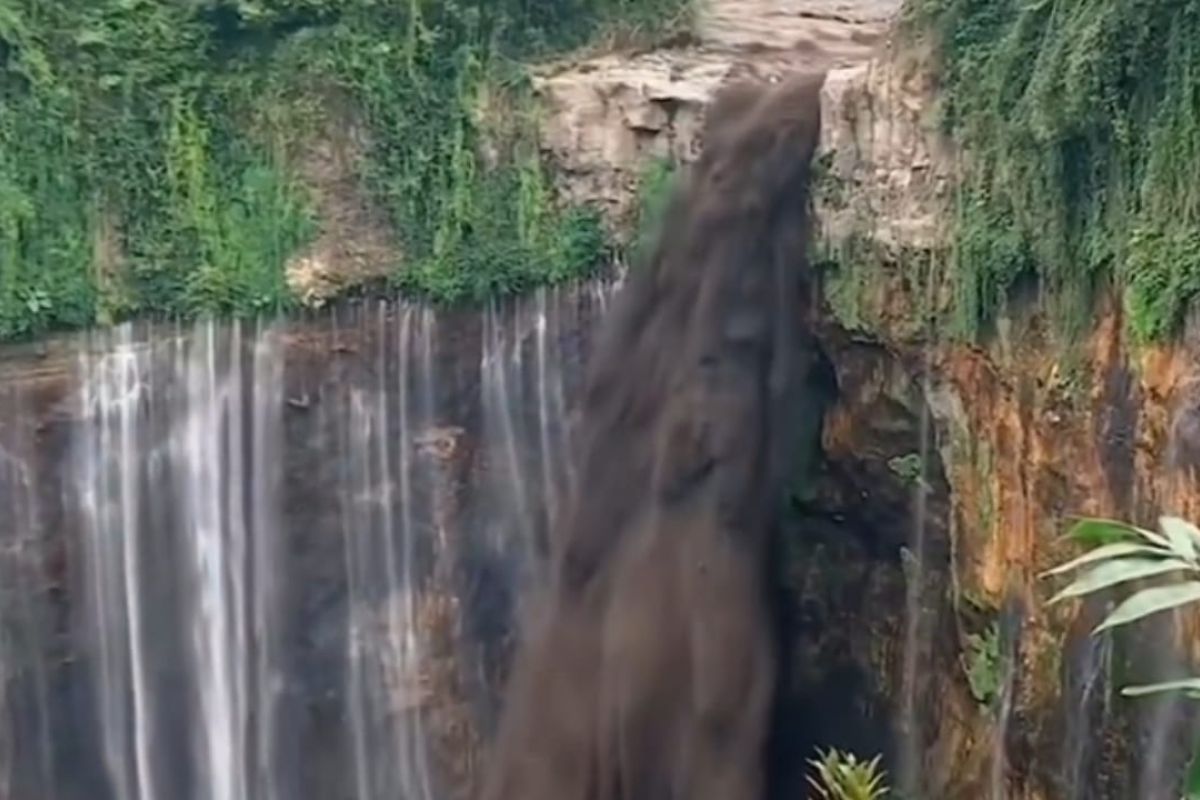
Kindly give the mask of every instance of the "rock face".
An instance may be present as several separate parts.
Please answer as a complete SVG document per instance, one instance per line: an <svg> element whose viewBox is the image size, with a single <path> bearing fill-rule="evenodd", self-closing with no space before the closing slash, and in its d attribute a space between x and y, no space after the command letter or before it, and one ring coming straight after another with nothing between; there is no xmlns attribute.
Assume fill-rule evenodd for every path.
<svg viewBox="0 0 1200 800"><path fill-rule="evenodd" d="M288 287L304 306L312 308L323 306L351 288L383 279L400 262L401 254L386 213L368 196L361 185L361 166L369 146L366 132L346 101L328 95L325 99L324 127L301 142L296 159L299 171L312 194L320 227L315 240L285 265Z"/></svg>
<svg viewBox="0 0 1200 800"><path fill-rule="evenodd" d="M819 78L805 78L768 91L740 85L719 97L708 121L704 154L668 208L663 234L649 263L636 266L602 333L582 400L579 451L580 479L554 529L550 585L518 655L485 785L488 800L571 800L674 797L750 800L761 797L775 673L774 638L766 591L771 534L778 524L778 502L792 449L788 432L799 380L813 351L806 337L809 282L805 267L808 176L819 128Z"/></svg>
<svg viewBox="0 0 1200 800"><path fill-rule="evenodd" d="M475 312L436 310L400 302L339 305L318 317L261 324L139 325L0 351L0 798L51 800L264 800L333 798L435 800L472 796L479 742L491 731L521 589L537 578L552 501L571 474L570 416L594 325L609 300L610 284L593 284L545 292Z"/></svg>
<svg viewBox="0 0 1200 800"><path fill-rule="evenodd" d="M928 413L936 469L946 475L948 506L941 558L951 590L936 600L949 637L939 643L946 668L932 715L945 723L923 733L922 750L953 766L951 775L925 770L931 796L964 797L987 788L1015 798L1172 798L1188 739L1189 719L1179 704L1121 701L1112 697L1115 670L1124 682L1178 675L1185 665L1172 641L1183 634L1168 620L1114 642L1089 638L1100 608L1045 607L1052 589L1036 576L1072 553L1061 537L1073 514L1114 517L1151 525L1161 512L1195 518L1199 497L1189 452L1198 340L1195 325L1175 344L1135 350L1126 339L1119 298L1099 297L1094 327L1078 344L1057 339L1031 291L1018 290L990 333L977 343L959 342L946 333L953 288L947 265L956 155L935 126L932 70L918 45L906 41L826 95L822 164L828 168L816 193L825 254L825 297L830 329L871 344L913 377L905 403L911 420ZM864 453L872 444L856 432L875 397L888 394L882 387L863 396L841 394L840 409L826 420L826 449ZM978 645L985 633L1000 645L996 687L984 692L969 678L988 658ZM840 333L825 338L840 374L857 359L836 346ZM1006 655L1001 632L1010 614L1018 615L1020 633Z"/></svg>
<svg viewBox="0 0 1200 800"><path fill-rule="evenodd" d="M899 0L710 0L701 5L697 31L686 46L634 54L620 53L544 66L534 80L544 103L543 146L558 167L560 188L571 201L597 203L618 226L627 219L639 178L650 160L658 158L681 162L694 160L700 151L700 135L706 108L715 90L727 82L750 78L774 80L793 72L821 72L863 62L869 57L900 5Z"/></svg>

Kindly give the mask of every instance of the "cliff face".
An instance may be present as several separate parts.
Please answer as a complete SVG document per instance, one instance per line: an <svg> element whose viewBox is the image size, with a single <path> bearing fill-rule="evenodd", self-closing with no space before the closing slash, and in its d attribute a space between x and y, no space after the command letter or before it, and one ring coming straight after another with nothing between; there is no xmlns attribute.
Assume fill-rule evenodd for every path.
<svg viewBox="0 0 1200 800"><path fill-rule="evenodd" d="M1080 342L1065 342L1054 334L1032 287L1017 287L1005 311L977 343L946 334L953 289L947 274L958 154L938 125L935 64L924 43L886 36L889 4L842 3L834 13L761 2L752 10L717 2L691 45L620 61L605 58L548 69L540 85L548 107L544 146L564 166L560 185L569 196L602 200L619 220L629 209L633 177L649 157L691 158L710 88L735 75L776 76L789 70L831 68L822 95L823 126L815 201L823 275L823 332L828 400L820 425L820 456L798 483L784 584L792 663L782 705L796 758L817 743L888 752L897 781L930 797L958 798L989 791L1005 797L1169 797L1188 719L1177 706L1120 701L1109 681L1153 677L1179 668L1172 625L1152 627L1125 642L1089 638L1099 608L1045 607L1051 589L1036 576L1072 552L1061 537L1072 515L1104 515L1151 524L1160 512L1196 517L1200 496L1193 475L1198 453L1196 358L1200 326L1169 345L1135 348L1126 336L1119 298L1100 297L1092 326ZM735 18L743 21L736 32L712 33Z"/></svg>
<svg viewBox="0 0 1200 800"><path fill-rule="evenodd" d="M680 45L639 53L621 53L544 65L536 74L536 85L543 102L542 145L556 165L560 191L571 200L597 203L618 223L626 220L642 170L654 159L689 161L699 155L701 126L708 100L721 84L750 77L775 81L789 72L813 72L865 62L899 6L898 0L829 0L814 3L801 0L719 0L702 4L694 34Z"/></svg>
<svg viewBox="0 0 1200 800"><path fill-rule="evenodd" d="M960 775L986 774L995 782L998 754L1008 754L1000 777L1011 797L1168 797L1187 738L1187 720L1179 707L1115 701L1108 684L1178 673L1182 661L1173 642L1189 624L1167 620L1115 645L1088 637L1099 608L1045 608L1051 589L1036 576L1073 552L1061 537L1074 515L1106 516L1152 525L1162 512L1195 518L1198 494L1194 474L1196 325L1172 344L1136 348L1128 337L1119 297L1099 296L1090 328L1078 342L1057 336L1033 286L1018 286L992 328L971 344L946 334L952 296L947 236L952 220L957 155L936 126L933 69L911 42L881 55L869 68L843 82L831 75L824 154L830 167L819 203L828 258L825 299L832 329L878 344L920 384L911 415L930 415L935 460L949 487L946 563L951 581L939 603L961 648L960 668L944 676L955 691L931 694L959 724L937 732L934 747L950 747ZM969 629L999 618L1000 681L992 712L972 708L971 666L981 657ZM826 445L852 453L871 447L862 434L864 396L842 394L842 408L826 419ZM1016 669L1005 669L1005 616L1019 607L1021 628L1009 655ZM986 770L965 769L972 763L989 764ZM1012 705L1002 697L1007 682Z"/></svg>

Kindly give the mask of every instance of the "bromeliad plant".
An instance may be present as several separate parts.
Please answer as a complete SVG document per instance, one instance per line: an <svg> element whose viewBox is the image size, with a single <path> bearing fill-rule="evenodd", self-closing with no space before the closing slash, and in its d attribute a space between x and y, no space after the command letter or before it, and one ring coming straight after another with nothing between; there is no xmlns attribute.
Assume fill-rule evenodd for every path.
<svg viewBox="0 0 1200 800"><path fill-rule="evenodd" d="M854 754L831 749L824 752L818 751L818 758L809 761L815 772L808 779L819 800L882 800L888 793L884 773L880 765L880 757L877 756L869 761L860 761Z"/></svg>
<svg viewBox="0 0 1200 800"><path fill-rule="evenodd" d="M1116 606L1096 628L1094 634L1131 624L1156 613L1173 610L1200 600L1200 529L1185 520L1162 516L1159 531L1151 531L1120 522L1098 519L1081 519L1069 530L1068 537L1090 548L1085 554L1047 572L1043 577L1071 574L1076 578L1051 600L1052 604L1071 598L1082 597L1138 581L1132 593ZM1121 689L1124 696L1143 696L1162 693L1181 693L1191 700L1200 700L1200 676L1146 685L1130 686ZM1196 752L1188 769L1184 793L1185 800L1200 800L1200 752Z"/></svg>

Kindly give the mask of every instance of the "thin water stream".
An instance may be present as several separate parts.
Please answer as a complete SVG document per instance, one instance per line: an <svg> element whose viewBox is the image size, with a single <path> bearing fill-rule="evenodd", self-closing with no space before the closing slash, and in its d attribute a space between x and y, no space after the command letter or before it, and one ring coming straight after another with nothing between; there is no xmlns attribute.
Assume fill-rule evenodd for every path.
<svg viewBox="0 0 1200 800"><path fill-rule="evenodd" d="M922 764L925 734L921 708L924 680L928 677L931 649L931 632L926 598L928 575L927 519L930 484L930 459L933 448L933 433L930 404L924 400L931 396L932 364L933 345L927 344L924 353L920 387L920 416L917 434L919 438L919 474L913 490L913 514L910 545L906 551L904 569L906 592L898 729L899 738L898 787L908 797L922 797L925 790Z"/></svg>
<svg viewBox="0 0 1200 800"><path fill-rule="evenodd" d="M1022 625L1021 607L1012 595L1002 613L998 628L998 662L999 678L994 705L995 720L992 733L991 759L988 782L988 800L1005 800L1009 797L1008 780L1010 767L1008 749L1009 734L1016 697L1018 674L1020 663L1019 653Z"/></svg>

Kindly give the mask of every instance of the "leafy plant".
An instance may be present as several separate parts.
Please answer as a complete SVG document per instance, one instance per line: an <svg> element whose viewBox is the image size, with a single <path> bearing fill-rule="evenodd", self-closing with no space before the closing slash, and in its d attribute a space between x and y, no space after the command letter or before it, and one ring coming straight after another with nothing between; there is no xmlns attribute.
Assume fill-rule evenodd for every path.
<svg viewBox="0 0 1200 800"><path fill-rule="evenodd" d="M882 800L887 794L886 777L880 765L880 757L877 756L869 761L861 761L854 754L831 749L824 752L818 751L818 758L808 761L814 772L807 780L820 800Z"/></svg>
<svg viewBox="0 0 1200 800"><path fill-rule="evenodd" d="M1084 519L1077 522L1067 534L1070 538L1091 548L1084 554L1047 572L1046 577L1073 573L1076 577L1049 602L1055 603L1134 583L1138 586L1107 615L1093 633L1099 633L1131 624L1155 614L1175 610L1200 600L1200 529L1179 518L1161 517L1159 532L1109 520ZM1167 692L1180 693L1192 700L1200 699L1200 676L1147 685L1124 687L1121 693L1127 696L1143 696ZM1198 751L1189 766L1185 784L1185 800L1200 800L1200 755Z"/></svg>
<svg viewBox="0 0 1200 800"><path fill-rule="evenodd" d="M998 622L993 622L982 634L971 634L966 638L968 647L966 673L971 693L976 702L984 706L990 706L997 696L1000 688L1001 674L1000 634Z"/></svg>

